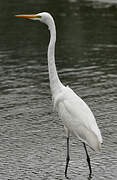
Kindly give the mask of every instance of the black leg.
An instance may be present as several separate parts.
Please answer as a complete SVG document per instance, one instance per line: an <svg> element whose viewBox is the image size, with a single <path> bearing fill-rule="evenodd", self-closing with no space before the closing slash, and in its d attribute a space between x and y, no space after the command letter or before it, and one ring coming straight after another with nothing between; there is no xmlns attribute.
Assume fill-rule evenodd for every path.
<svg viewBox="0 0 117 180"><path fill-rule="evenodd" d="M87 149L85 143L83 143L84 145L85 150L87 158L87 160L89 168L90 174L89 172L89 177L91 177L92 173L91 165L90 161L90 157L89 157Z"/></svg>
<svg viewBox="0 0 117 180"><path fill-rule="evenodd" d="M69 153L69 137L67 137L67 152L66 163L65 172L65 176L68 180L67 174L67 171L70 158Z"/></svg>

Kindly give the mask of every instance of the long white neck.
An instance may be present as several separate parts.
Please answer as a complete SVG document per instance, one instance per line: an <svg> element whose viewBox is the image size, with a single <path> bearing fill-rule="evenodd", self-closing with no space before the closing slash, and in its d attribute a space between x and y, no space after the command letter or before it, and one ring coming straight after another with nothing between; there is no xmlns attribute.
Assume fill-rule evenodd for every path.
<svg viewBox="0 0 117 180"><path fill-rule="evenodd" d="M52 18L48 25L49 26L50 34L50 40L48 48L48 66L49 74L50 86L52 94L54 97L57 94L61 91L61 87L63 86L59 79L56 68L55 61L55 49L56 35L56 31L55 24L53 19Z"/></svg>

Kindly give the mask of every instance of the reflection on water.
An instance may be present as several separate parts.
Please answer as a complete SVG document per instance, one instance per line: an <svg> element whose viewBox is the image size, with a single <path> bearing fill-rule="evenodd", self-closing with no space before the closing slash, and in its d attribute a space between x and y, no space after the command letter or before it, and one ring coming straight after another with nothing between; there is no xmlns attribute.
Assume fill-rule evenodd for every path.
<svg viewBox="0 0 117 180"><path fill-rule="evenodd" d="M117 4L117 0L110 0L112 1L108 0L91 0L95 2L97 2L95 1L102 3Z"/></svg>
<svg viewBox="0 0 117 180"><path fill-rule="evenodd" d="M117 0L86 0L91 3L92 3L93 8L98 9L100 8L101 9L105 8L103 9L113 8L117 8Z"/></svg>
<svg viewBox="0 0 117 180"><path fill-rule="evenodd" d="M16 20L13 15L19 13L27 12L50 11L54 16L56 21L57 31L56 58L56 62L59 75L63 83L67 84L87 102L92 109L96 117L99 126L101 130L104 141L101 152L97 154L89 149L91 157L93 169L93 179L99 180L116 179L117 175L117 119L116 89L117 85L117 45L116 14L116 6L103 6L103 2L100 7L90 1L51 1L43 0L38 1L31 0L27 3L23 1L18 2L13 0L8 3L2 0L0 8L1 12L0 19L1 24L0 33L0 130L0 179L4 180L29 179L33 180L42 179L59 179L64 179L64 173L66 146L66 141L62 123L58 118L57 114L53 112L48 77L47 63L46 54L49 36L47 27L37 22L22 20ZM88 169L84 150L82 145L77 139L72 137L71 140L71 160L69 170L69 178L83 180L88 179Z"/></svg>

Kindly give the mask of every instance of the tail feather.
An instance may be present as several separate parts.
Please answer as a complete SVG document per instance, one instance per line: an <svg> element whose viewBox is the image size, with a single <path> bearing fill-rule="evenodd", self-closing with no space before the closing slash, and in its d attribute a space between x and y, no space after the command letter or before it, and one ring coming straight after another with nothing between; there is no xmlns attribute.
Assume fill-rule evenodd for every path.
<svg viewBox="0 0 117 180"><path fill-rule="evenodd" d="M92 149L98 152L99 150L100 152L101 147L101 143L97 136L94 132L89 130L85 127L84 126L80 126L79 129L78 127L76 132L75 130L75 135L79 138L84 142L89 145Z"/></svg>

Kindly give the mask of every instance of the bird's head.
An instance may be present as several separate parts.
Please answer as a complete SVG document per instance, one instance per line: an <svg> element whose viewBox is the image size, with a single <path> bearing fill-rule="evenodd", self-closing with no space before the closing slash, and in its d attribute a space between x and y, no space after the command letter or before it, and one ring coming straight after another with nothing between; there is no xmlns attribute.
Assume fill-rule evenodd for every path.
<svg viewBox="0 0 117 180"><path fill-rule="evenodd" d="M38 20L49 26L51 20L52 23L53 19L52 17L49 13L45 12L41 12L43 13L33 14L24 14L16 15L16 17L28 19L34 20Z"/></svg>

